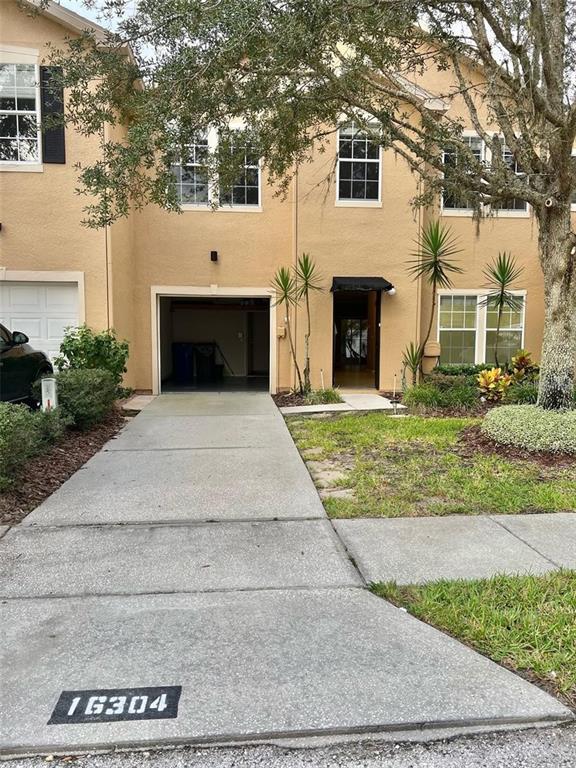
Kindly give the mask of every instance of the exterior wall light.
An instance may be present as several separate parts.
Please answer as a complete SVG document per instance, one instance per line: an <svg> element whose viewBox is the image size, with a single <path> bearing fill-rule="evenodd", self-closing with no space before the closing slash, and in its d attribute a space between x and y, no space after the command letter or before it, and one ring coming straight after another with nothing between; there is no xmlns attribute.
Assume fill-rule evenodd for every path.
<svg viewBox="0 0 576 768"><path fill-rule="evenodd" d="M218 251L213 250L213 251L210 252L210 257L212 262L217 262L218 260Z"/></svg>
<svg viewBox="0 0 576 768"><path fill-rule="evenodd" d="M392 296L396 295L396 291L395 287L393 287L386 291L387 295Z"/></svg>

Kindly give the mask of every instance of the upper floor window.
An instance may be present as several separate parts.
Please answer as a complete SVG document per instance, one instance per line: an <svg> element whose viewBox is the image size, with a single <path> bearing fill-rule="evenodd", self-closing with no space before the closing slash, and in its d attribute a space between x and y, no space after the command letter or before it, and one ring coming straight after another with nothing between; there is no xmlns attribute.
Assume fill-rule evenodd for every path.
<svg viewBox="0 0 576 768"><path fill-rule="evenodd" d="M353 122L341 126L338 133L338 201L380 202L380 175L381 159L380 145L367 133L358 129L357 125Z"/></svg>
<svg viewBox="0 0 576 768"><path fill-rule="evenodd" d="M518 198L511 198L502 201L494 206L498 211L504 212L509 211L520 212L527 211L527 202ZM504 162L515 175L522 178L525 175L522 171L513 154L505 144L502 148L502 157Z"/></svg>
<svg viewBox="0 0 576 768"><path fill-rule="evenodd" d="M199 134L195 139L193 143L187 146L187 155L182 158L182 162L173 166L173 172L175 177L178 199L181 204L207 204L209 200L209 183L207 165L209 147L207 134Z"/></svg>
<svg viewBox="0 0 576 768"><path fill-rule="evenodd" d="M186 147L186 155L181 162L172 165L178 200L184 206L197 206L220 205L224 206L257 209L260 205L260 160L250 145L242 141L240 130L230 143L230 151L236 154L241 168L240 173L229 187L223 188L215 178L210 179L209 167L210 159L218 150L218 134L214 129L196 135L193 142Z"/></svg>
<svg viewBox="0 0 576 768"><path fill-rule="evenodd" d="M466 294L456 292L439 295L438 307L438 337L441 347L441 364L495 364L494 352L498 323L498 311L486 301L486 294L479 291ZM516 309L505 308L501 316L498 337L498 354L500 361L509 360L524 345L524 320L525 298L518 294L519 305Z"/></svg>
<svg viewBox="0 0 576 768"><path fill-rule="evenodd" d="M444 189L442 193L442 205L444 209L470 211L474 208L471 199L467 196L465 192L458 192L454 190ZM480 137L476 136L465 136L462 140L469 148L474 158L479 162L483 162L484 158L484 146ZM457 166L458 162L458 154L456 149L452 147L444 148L443 157L443 162L445 169L445 178L449 178L451 170Z"/></svg>
<svg viewBox="0 0 576 768"><path fill-rule="evenodd" d="M229 188L220 190L220 203L230 205L259 205L260 199L260 176L259 159L250 145L243 142L239 136L232 140L230 150L240 161L242 168L238 177Z"/></svg>
<svg viewBox="0 0 576 768"><path fill-rule="evenodd" d="M0 163L36 163L40 162L39 135L39 119L38 78L37 68L34 64L0 63Z"/></svg>

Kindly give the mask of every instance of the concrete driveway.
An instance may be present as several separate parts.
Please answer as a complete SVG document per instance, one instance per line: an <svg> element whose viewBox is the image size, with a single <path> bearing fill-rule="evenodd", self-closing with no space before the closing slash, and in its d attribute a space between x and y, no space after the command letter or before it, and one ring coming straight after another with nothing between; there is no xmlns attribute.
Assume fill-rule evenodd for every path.
<svg viewBox="0 0 576 768"><path fill-rule="evenodd" d="M451 639L370 594L330 522L277 409L267 394L168 395L158 398L26 520L0 538L0 619L2 630L0 750L5 755L164 744L218 742L393 731L401 735L431 728L449 732L566 720L571 714L555 699Z"/></svg>

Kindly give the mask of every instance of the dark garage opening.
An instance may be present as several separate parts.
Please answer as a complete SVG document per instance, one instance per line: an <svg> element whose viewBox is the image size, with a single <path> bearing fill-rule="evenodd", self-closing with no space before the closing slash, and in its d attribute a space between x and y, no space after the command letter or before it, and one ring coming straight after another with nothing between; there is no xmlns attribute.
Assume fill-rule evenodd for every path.
<svg viewBox="0 0 576 768"><path fill-rule="evenodd" d="M160 360L162 391L228 390L269 390L270 338L270 300L263 298L212 298L160 297Z"/></svg>

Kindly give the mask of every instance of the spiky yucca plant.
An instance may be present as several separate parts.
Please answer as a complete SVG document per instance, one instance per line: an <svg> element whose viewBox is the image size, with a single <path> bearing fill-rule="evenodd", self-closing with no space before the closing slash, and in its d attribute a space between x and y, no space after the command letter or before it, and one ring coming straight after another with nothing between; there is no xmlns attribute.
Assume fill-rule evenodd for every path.
<svg viewBox="0 0 576 768"><path fill-rule="evenodd" d="M422 228L416 241L418 249L412 254L414 258L408 262L408 271L414 279L421 279L430 285L432 293L432 302L429 322L426 334L421 343L421 357L424 353L424 348L431 334L436 312L437 294L438 289L448 289L453 286L451 275L464 272L452 259L461 249L457 247L457 241L450 228L437 220L433 220Z"/></svg>
<svg viewBox="0 0 576 768"><path fill-rule="evenodd" d="M305 344L304 387L306 393L311 392L310 365L310 344L311 324L310 301L310 293L314 291L321 291L321 278L319 274L315 263L308 253L303 253L299 258L295 268L296 288L296 301L304 299L305 303L307 320L307 327L304 339Z"/></svg>
<svg viewBox="0 0 576 768"><path fill-rule="evenodd" d="M296 278L292 271L286 267L279 267L274 276L271 283L272 287L276 292L276 297L275 306L284 306L285 310L285 321L291 355L294 364L298 382L299 391L302 395L304 389L301 372L297 360L293 338L290 317L290 308L296 305L298 300L297 295Z"/></svg>
<svg viewBox="0 0 576 768"><path fill-rule="evenodd" d="M500 252L484 270L484 275L487 280L486 286L490 291L483 303L488 307L497 311L497 320L495 340L493 349L496 368L499 368L498 351L501 323L504 310L508 308L512 311L521 311L523 304L523 298L511 293L512 286L522 273L523 269L517 266L515 259L510 252Z"/></svg>

